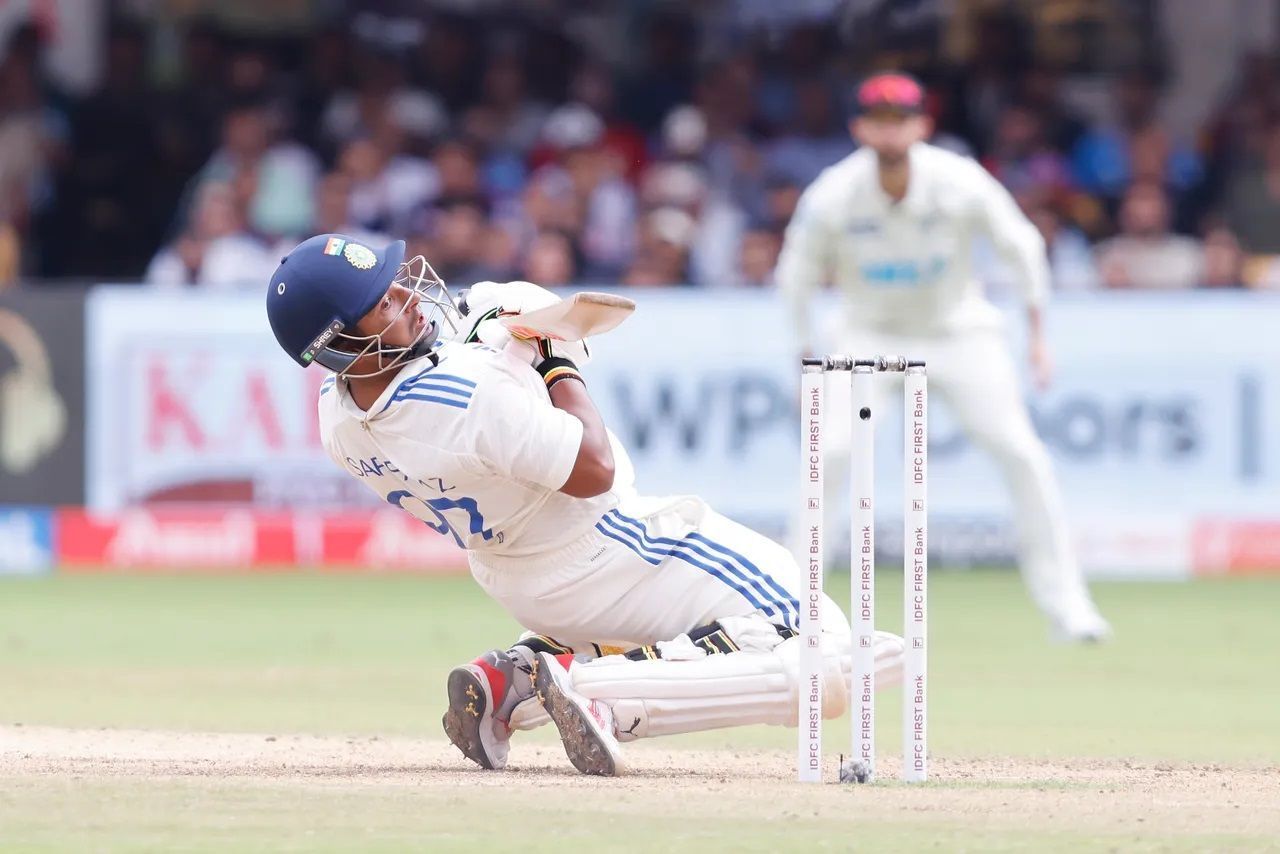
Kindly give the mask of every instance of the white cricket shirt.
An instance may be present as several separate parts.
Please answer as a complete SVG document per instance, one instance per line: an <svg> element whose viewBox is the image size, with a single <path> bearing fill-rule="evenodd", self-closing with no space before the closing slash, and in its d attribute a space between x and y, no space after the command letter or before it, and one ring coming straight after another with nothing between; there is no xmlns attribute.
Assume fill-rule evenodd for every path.
<svg viewBox="0 0 1280 854"><path fill-rule="evenodd" d="M539 554L567 544L591 529L618 502L612 491L585 500L559 492L573 470L584 430L580 420L552 405L542 379L529 365L485 345L445 342L438 347L439 364L423 358L405 365L367 413L354 404L344 384L331 377L322 384L319 402L320 436L332 460L390 504L405 510L467 550L516 557Z"/></svg>
<svg viewBox="0 0 1280 854"><path fill-rule="evenodd" d="M1012 267L1022 296L1031 305L1041 305L1047 294L1049 275L1043 239L1002 185L973 160L921 142L910 149L908 191L896 204L880 186L876 154L865 146L824 171L804 192L789 226L777 270L777 283L791 307L799 342L808 351L813 345L809 322L809 298L822 285L833 282L844 295L844 324L902 334L932 334L999 323L999 313L985 298L972 269L973 239L984 234Z"/></svg>

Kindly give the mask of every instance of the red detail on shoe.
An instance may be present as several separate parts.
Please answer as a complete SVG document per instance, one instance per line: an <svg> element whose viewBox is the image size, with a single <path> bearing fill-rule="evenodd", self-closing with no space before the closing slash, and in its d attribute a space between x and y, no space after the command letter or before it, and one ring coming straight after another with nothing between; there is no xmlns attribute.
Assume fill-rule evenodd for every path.
<svg viewBox="0 0 1280 854"><path fill-rule="evenodd" d="M554 656L564 669L568 671L574 659L574 653L567 653Z"/></svg>
<svg viewBox="0 0 1280 854"><path fill-rule="evenodd" d="M506 692L506 680L502 672L492 665L482 656L474 660L472 664L478 667L485 676L490 688L494 710L501 704Z"/></svg>

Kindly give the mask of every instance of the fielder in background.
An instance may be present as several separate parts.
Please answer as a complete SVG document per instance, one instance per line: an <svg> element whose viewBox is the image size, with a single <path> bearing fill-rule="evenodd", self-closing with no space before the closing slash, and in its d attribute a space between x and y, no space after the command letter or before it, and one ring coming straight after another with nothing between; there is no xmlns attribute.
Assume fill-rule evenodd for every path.
<svg viewBox="0 0 1280 854"><path fill-rule="evenodd" d="M494 649L454 669L448 678L444 731L466 756L488 770L505 768L512 731L555 722L573 765L588 774L615 775L624 768L619 741L754 723L797 725L800 570L785 547L720 515L695 496L638 496L625 450L606 428L578 369L590 356L583 339L556 340L550 328L578 314L581 336L608 326L591 320L619 305L560 298L528 282L476 284L456 304L423 256L406 259L403 240L377 251L343 234L305 240L282 261L267 290L267 314L280 346L303 368L316 362L333 373L321 385L318 410L321 440L333 462L387 503L405 511L467 550L473 578L528 631L508 649ZM848 703L850 628L839 607L826 599L822 614L826 717L840 716ZM874 645L877 686L899 679L902 640L879 632Z"/></svg>
<svg viewBox="0 0 1280 854"><path fill-rule="evenodd" d="M1063 504L1046 448L1036 434L1021 394L1019 379L1002 333L1002 314L985 298L970 266L974 239L985 235L1016 272L1027 307L1030 364L1036 385L1043 390L1051 380L1052 364L1043 332L1043 309L1050 281L1043 239L1003 187L975 161L927 144L933 124L923 113L924 94L919 82L904 74L882 74L866 79L857 92L857 113L849 128L861 148L823 172L803 194L787 233L777 272L779 287L792 307L797 336L807 355L817 351L809 322L811 296L824 284L833 283L842 291L844 308L831 350L849 353L909 354L929 363L930 382L972 441L995 457L1011 490L1019 535L1021 572L1032 598L1051 621L1055 637L1076 642L1104 641L1111 631L1091 599L1072 549ZM831 472L848 472L848 387L836 383L831 396ZM828 478L828 496L842 487L841 479Z"/></svg>

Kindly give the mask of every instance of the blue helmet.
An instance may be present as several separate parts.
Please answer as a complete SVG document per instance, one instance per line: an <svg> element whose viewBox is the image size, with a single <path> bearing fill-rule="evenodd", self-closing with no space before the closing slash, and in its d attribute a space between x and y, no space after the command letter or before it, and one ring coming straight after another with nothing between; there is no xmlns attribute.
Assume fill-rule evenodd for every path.
<svg viewBox="0 0 1280 854"><path fill-rule="evenodd" d="M314 362L343 375L359 357L369 353L380 354L377 374L427 353L437 338L437 324L429 321L410 347L385 347L379 334L370 336L350 334L360 319L372 309L395 282L416 291L420 302L428 302L438 310L454 311L443 283L421 255L405 262L406 242L398 240L378 251L342 234L323 234L304 240L283 259L269 282L266 307L271 328L280 346L303 368Z"/></svg>

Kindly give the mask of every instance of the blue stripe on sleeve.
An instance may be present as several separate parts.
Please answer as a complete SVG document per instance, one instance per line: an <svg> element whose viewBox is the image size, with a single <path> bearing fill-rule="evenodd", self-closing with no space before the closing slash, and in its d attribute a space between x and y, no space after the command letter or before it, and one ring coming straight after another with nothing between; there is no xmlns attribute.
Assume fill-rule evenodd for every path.
<svg viewBox="0 0 1280 854"><path fill-rule="evenodd" d="M455 399L424 394L411 394L406 394L399 398L401 400L410 400L423 401L441 404L466 410L469 405L469 401L463 401Z"/></svg>
<svg viewBox="0 0 1280 854"><path fill-rule="evenodd" d="M385 411L392 403L405 400L414 400L445 404L456 408L467 409L472 395L472 390L477 386L476 382L456 375L436 373L430 368L404 381L393 393L379 413Z"/></svg>
<svg viewBox="0 0 1280 854"><path fill-rule="evenodd" d="M431 371L426 371L406 381L406 385L413 384L421 380L428 380L454 384L462 386L469 389L474 389L478 383L471 380L451 374L442 374Z"/></svg>
<svg viewBox="0 0 1280 854"><path fill-rule="evenodd" d="M393 395L392 399L400 399L411 393L436 392L449 395L464 400L470 400L472 393L466 389L462 389L451 386L426 381L400 387Z"/></svg>

